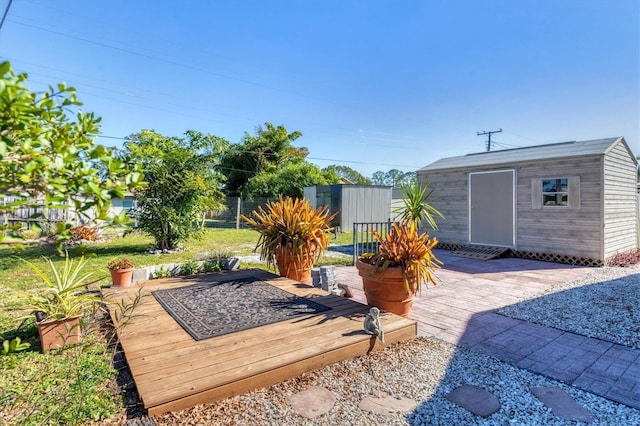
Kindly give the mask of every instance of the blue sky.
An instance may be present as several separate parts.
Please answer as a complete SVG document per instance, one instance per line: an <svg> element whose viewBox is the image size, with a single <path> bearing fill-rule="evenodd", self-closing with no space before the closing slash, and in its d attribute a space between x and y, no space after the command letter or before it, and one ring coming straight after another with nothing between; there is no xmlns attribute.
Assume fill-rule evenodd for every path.
<svg viewBox="0 0 640 426"><path fill-rule="evenodd" d="M84 109L102 117L102 135L121 138L145 128L175 137L190 129L221 136L234 143L266 121L304 133L295 143L310 148L310 161L324 167L330 164L348 165L366 175L395 168L409 172L444 157L484 151L486 138L475 134L480 131L504 129L493 137L494 149L624 135L635 154L640 156L640 3L636 0L589 0L379 1L375 0L235 1L78 1L14 0L0 33L0 57L10 60L16 70L28 72L34 91L63 80L77 88ZM106 145L120 145L119 139L99 138ZM0 0L0 11L4 11L9 1Z"/></svg>

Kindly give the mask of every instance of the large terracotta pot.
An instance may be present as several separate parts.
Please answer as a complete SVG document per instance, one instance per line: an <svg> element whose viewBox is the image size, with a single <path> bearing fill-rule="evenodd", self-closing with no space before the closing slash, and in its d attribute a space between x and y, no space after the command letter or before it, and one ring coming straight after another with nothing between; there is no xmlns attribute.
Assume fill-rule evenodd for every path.
<svg viewBox="0 0 640 426"><path fill-rule="evenodd" d="M64 346L78 344L80 341L81 330L80 323L80 316L73 316L55 320L45 320L37 322L37 326L42 346L42 352L47 352L50 350L59 348Z"/></svg>
<svg viewBox="0 0 640 426"><path fill-rule="evenodd" d="M134 268L129 268L127 269L122 269L110 270L111 274L112 282L113 286L120 287L125 287L131 285Z"/></svg>
<svg viewBox="0 0 640 426"><path fill-rule="evenodd" d="M384 270L358 260L356 266L363 281L363 286L366 298L368 304L404 317L407 317L412 306L414 294L408 292L403 281L402 267L389 267Z"/></svg>
<svg viewBox="0 0 640 426"><path fill-rule="evenodd" d="M302 256L300 257L291 253L290 249L283 247L276 248L276 262L280 275L301 282L309 284L311 283L311 271L314 261L314 256Z"/></svg>

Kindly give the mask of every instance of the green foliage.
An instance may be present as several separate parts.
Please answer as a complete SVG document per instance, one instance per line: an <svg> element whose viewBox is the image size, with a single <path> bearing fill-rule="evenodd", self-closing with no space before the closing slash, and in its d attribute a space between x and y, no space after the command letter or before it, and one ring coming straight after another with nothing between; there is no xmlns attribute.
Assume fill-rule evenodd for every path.
<svg viewBox="0 0 640 426"><path fill-rule="evenodd" d="M307 186L324 185L339 183L339 179L330 172L324 172L315 165L305 162L291 162L280 167L272 167L259 173L249 181L245 189L246 196L251 197L265 197L275 199L281 195L296 198L303 198L303 188Z"/></svg>
<svg viewBox="0 0 640 426"><path fill-rule="evenodd" d="M339 178L347 179L350 183L360 185L371 185L372 181L361 174L355 170L347 166L341 165L331 165L323 169L323 172L328 173L333 173Z"/></svg>
<svg viewBox="0 0 640 426"><path fill-rule="evenodd" d="M109 388L104 384L114 379L117 373L111 366L111 354L102 347L90 345L82 345L71 350L42 355L36 352L26 352L17 357L0 357L0 369L3 373L0 377L0 387L3 391L0 401L0 405L6 424L25 425L62 424L69 425L83 425L92 421L112 417L121 407L121 402L112 396Z"/></svg>
<svg viewBox="0 0 640 426"><path fill-rule="evenodd" d="M303 135L297 131L289 133L284 126L274 126L271 122L266 122L264 127L260 126L256 130L255 136L246 132L240 143L228 146L221 159L219 169L226 177L225 190L226 195L238 196L241 194L245 196L258 196L245 191L246 186L256 176L266 170L280 167L291 161L301 161L308 156L308 149L304 147L296 148L291 143Z"/></svg>
<svg viewBox="0 0 640 426"><path fill-rule="evenodd" d="M403 172L396 169L392 169L387 172L380 171L376 171L372 176L371 180L373 185L391 186L396 188L400 188L403 184L408 183L414 182L416 179L416 172Z"/></svg>
<svg viewBox="0 0 640 426"><path fill-rule="evenodd" d="M86 264L84 257L79 260L77 264L66 253L64 267L59 272L51 259L47 259L51 271L49 276L34 264L23 259L38 275L45 286L28 292L23 292L25 304L24 308L29 310L33 313L39 311L43 311L47 319L58 319L83 314L93 309L101 300L100 295L88 293L87 285L98 280L88 281L95 271L81 275L82 271Z"/></svg>
<svg viewBox="0 0 640 426"><path fill-rule="evenodd" d="M154 274L154 278L167 278L171 276L171 271L169 268L161 267L155 271Z"/></svg>
<svg viewBox="0 0 640 426"><path fill-rule="evenodd" d="M220 262L220 260L216 259L211 259L205 262L204 261L202 268L202 272L208 273L215 272L220 272L222 269Z"/></svg>
<svg viewBox="0 0 640 426"><path fill-rule="evenodd" d="M14 211L20 207L28 206L42 212L40 216L44 218L46 209L64 209L73 208L76 213L90 219L95 218L118 222L120 218L109 218L108 211L112 197L123 197L125 191L143 187L143 176L138 166L114 156L112 149L94 143L94 135L99 133L99 119L91 113L84 113L77 108L82 104L76 100L75 89L61 83L43 93L33 93L26 86L27 75L14 73L8 61L0 64L0 108L2 119L0 123L0 199L11 196L18 200L0 204L0 213ZM57 229L59 242L69 238L69 226L62 224ZM75 120L67 116L69 112L75 112Z"/></svg>
<svg viewBox="0 0 640 426"><path fill-rule="evenodd" d="M193 260L188 260L187 262L183 263L180 267L180 275L192 275L196 274L199 270L199 265L197 261Z"/></svg>
<svg viewBox="0 0 640 426"><path fill-rule="evenodd" d="M415 181L413 182L405 183L401 185L404 206L394 210L394 213L399 213L402 221L410 220L415 222L419 229L424 221L433 229L438 229L435 216L445 219L444 216L435 208L431 204L433 200L433 195L434 189L430 187L430 182L427 181L423 186Z"/></svg>
<svg viewBox="0 0 640 426"><path fill-rule="evenodd" d="M148 185L145 189L136 192L137 208L135 213L140 228L154 238L159 249L172 249L192 236L198 236L201 230L200 224L204 213L209 210L222 210L224 197L220 189L220 183L223 177L212 170L219 158L219 151L224 147L226 142L217 137L187 130L185 139L166 137L149 130L144 130L139 134L132 136L126 146L127 155L142 165Z"/></svg>
<svg viewBox="0 0 640 426"><path fill-rule="evenodd" d="M277 202L268 202L266 212L260 205L257 211L252 211L252 217L241 216L249 227L259 232L260 234L255 250L260 249L260 256L262 260L266 260L269 266L274 265L276 251L280 248L289 248L298 257L308 257L317 260L321 253L328 248L329 243L327 234L332 230L330 223L337 213L330 214L326 205L313 210L308 199L280 198Z"/></svg>
<svg viewBox="0 0 640 426"><path fill-rule="evenodd" d="M0 351L0 355L7 355L28 349L31 345L27 342L21 342L21 338L16 336L15 338L8 340L4 340L1 347Z"/></svg>

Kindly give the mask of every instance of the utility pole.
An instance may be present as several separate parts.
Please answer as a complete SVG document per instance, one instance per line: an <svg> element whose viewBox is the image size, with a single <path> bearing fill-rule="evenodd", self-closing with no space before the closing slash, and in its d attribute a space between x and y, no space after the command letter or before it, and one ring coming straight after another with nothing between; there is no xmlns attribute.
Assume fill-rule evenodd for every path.
<svg viewBox="0 0 640 426"><path fill-rule="evenodd" d="M486 147L486 151L489 152L491 149L491 135L495 133L499 133L503 131L502 130L501 128L497 131L489 131L477 132L478 137L479 136L484 135L488 135L488 139Z"/></svg>

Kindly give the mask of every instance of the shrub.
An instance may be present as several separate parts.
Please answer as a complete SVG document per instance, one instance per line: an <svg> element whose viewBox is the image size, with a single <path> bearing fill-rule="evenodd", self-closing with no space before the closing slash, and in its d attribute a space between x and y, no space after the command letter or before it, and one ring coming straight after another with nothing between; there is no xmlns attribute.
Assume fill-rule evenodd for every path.
<svg viewBox="0 0 640 426"><path fill-rule="evenodd" d="M220 262L217 258L216 258L209 260L204 263L202 269L202 271L207 273L212 272L220 272L222 269Z"/></svg>
<svg viewBox="0 0 640 426"><path fill-rule="evenodd" d="M189 260L181 265L180 268L180 275L192 275L196 274L199 270L199 265L197 261L193 260Z"/></svg>

